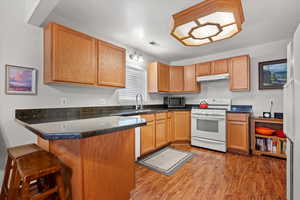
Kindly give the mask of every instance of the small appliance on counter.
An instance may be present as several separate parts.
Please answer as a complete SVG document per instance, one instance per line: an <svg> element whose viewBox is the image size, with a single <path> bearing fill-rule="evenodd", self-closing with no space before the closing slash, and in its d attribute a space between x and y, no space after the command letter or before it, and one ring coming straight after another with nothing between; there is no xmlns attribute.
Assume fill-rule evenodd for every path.
<svg viewBox="0 0 300 200"><path fill-rule="evenodd" d="M186 106L185 101L185 97L171 97L167 96L165 97L164 98L164 105L169 108L182 108Z"/></svg>

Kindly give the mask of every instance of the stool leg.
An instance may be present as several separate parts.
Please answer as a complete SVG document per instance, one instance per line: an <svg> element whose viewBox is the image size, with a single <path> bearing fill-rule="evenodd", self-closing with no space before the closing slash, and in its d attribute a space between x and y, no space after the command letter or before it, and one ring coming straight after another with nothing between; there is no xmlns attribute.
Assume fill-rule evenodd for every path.
<svg viewBox="0 0 300 200"><path fill-rule="evenodd" d="M31 199L30 192L30 179L26 178L25 179L24 181L23 179L22 186L20 194L21 200L29 200Z"/></svg>
<svg viewBox="0 0 300 200"><path fill-rule="evenodd" d="M62 176L61 172L58 172L55 177L56 178L56 182L58 189L58 195L60 200L65 200L65 196L64 185Z"/></svg>
<svg viewBox="0 0 300 200"><path fill-rule="evenodd" d="M19 195L20 190L21 180L20 176L16 168L16 167L15 163L13 166L11 180L10 179L10 184L9 188L10 186L8 193L8 199L6 200L16 200L18 195Z"/></svg>
<svg viewBox="0 0 300 200"><path fill-rule="evenodd" d="M10 176L11 172L12 164L12 160L8 155L5 169L5 173L1 189L0 198L2 200L2 199L6 199L5 197L7 196L9 181Z"/></svg>

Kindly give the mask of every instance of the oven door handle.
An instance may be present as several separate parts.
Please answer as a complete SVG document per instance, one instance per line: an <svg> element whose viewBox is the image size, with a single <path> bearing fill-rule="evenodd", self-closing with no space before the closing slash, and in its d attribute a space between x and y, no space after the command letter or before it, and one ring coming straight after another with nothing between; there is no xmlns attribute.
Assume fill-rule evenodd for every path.
<svg viewBox="0 0 300 200"><path fill-rule="evenodd" d="M201 138L201 139L193 137L192 136L192 140L196 140L197 141L210 143L215 144L224 144L224 142L220 141L212 140Z"/></svg>
<svg viewBox="0 0 300 200"><path fill-rule="evenodd" d="M225 117L221 117L215 116L214 117L210 116L203 116L195 115L197 116L193 115L192 116L193 119L210 120L219 120L217 121L225 120Z"/></svg>

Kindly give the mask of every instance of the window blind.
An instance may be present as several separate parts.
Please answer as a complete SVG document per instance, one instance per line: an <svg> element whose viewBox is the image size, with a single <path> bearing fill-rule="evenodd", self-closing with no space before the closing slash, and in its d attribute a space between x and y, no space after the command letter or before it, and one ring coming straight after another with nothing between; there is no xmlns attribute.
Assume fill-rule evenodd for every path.
<svg viewBox="0 0 300 200"><path fill-rule="evenodd" d="M146 92L146 72L145 70L141 68L137 68L129 66L128 66L126 70L126 88L122 89L119 90L119 101L135 101L136 97L136 96L138 93L143 95L145 102Z"/></svg>

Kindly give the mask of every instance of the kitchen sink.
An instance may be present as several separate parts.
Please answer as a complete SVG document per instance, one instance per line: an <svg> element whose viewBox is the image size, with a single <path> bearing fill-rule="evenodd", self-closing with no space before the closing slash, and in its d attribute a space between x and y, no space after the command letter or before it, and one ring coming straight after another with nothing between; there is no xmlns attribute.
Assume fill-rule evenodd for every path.
<svg viewBox="0 0 300 200"><path fill-rule="evenodd" d="M133 110L122 112L116 114L114 115L121 116L132 116L137 115L143 113L153 112L153 110L147 109L142 109L138 110Z"/></svg>

